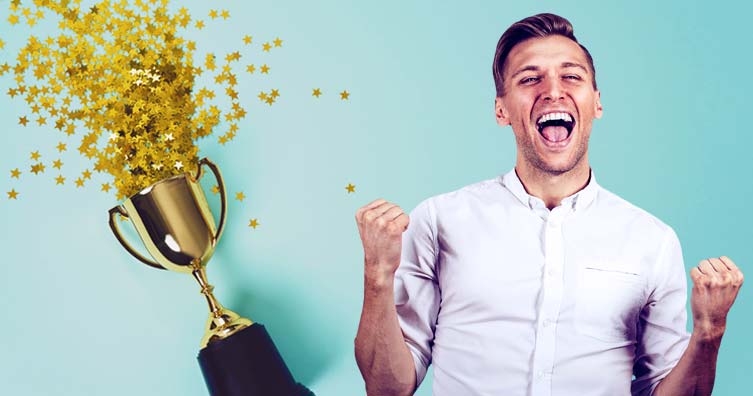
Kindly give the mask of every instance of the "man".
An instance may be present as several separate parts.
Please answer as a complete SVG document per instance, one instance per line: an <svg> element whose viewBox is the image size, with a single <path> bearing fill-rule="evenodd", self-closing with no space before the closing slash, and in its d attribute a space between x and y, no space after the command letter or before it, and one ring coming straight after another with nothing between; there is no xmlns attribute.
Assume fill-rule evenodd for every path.
<svg viewBox="0 0 753 396"><path fill-rule="evenodd" d="M511 125L517 144L516 168L503 176L425 200L407 217L399 207L380 198L358 210L356 218L364 249L365 267L364 305L355 345L356 357L369 395L411 395L432 363L435 396L504 395L709 395L713 386L717 354L729 310L743 281L743 274L728 257L710 258L691 270L693 335L686 334L686 285L680 243L671 227L599 186L588 163L588 141L593 120L603 115L592 59L586 48L578 44L569 21L553 14L540 14L515 23L500 37L493 68L497 94L494 108L499 126Z"/></svg>

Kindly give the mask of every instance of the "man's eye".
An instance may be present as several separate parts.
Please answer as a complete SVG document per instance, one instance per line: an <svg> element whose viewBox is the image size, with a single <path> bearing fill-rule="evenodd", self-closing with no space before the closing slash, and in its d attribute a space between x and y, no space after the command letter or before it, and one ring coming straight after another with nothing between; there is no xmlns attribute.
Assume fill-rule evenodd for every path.
<svg viewBox="0 0 753 396"><path fill-rule="evenodd" d="M581 80L581 77L577 75L567 75L563 77L566 79L579 80Z"/></svg>
<svg viewBox="0 0 753 396"><path fill-rule="evenodd" d="M539 78L537 77L528 77L523 79L519 82L522 84L528 84L533 82L538 81Z"/></svg>

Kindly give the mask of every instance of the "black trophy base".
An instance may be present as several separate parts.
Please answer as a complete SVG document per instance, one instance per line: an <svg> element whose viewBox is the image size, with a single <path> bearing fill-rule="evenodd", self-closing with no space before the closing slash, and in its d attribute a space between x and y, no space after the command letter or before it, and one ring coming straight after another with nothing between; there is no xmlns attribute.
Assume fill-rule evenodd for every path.
<svg viewBox="0 0 753 396"><path fill-rule="evenodd" d="M211 396L315 396L312 392L304 386L296 382L263 325L256 323L223 340L213 342L199 352L198 360Z"/></svg>

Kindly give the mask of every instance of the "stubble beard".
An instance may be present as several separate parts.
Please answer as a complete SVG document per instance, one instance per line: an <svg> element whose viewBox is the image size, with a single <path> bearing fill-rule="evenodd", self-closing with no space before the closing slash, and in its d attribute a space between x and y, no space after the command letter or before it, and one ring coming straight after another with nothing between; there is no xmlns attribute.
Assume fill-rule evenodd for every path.
<svg viewBox="0 0 753 396"><path fill-rule="evenodd" d="M575 150L568 161L564 164L559 166L551 164L544 160L537 151L534 142L529 139L527 135L521 140L516 133L516 138L518 145L521 149L525 161L529 163L532 169L546 175L557 176L568 172L575 168L582 160L588 148L588 137L579 139L577 142L570 142L575 145Z"/></svg>

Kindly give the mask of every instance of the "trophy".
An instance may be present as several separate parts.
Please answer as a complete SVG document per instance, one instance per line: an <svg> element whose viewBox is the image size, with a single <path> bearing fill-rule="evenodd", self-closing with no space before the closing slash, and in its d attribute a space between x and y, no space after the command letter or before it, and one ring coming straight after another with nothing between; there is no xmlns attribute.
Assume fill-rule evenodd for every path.
<svg viewBox="0 0 753 396"><path fill-rule="evenodd" d="M129 253L142 262L155 268L191 274L197 281L208 304L210 313L202 339L198 360L211 396L314 396L311 391L295 381L263 325L253 322L222 306L213 295L213 286L208 283L206 275L206 266L214 251L224 228L227 206L225 188L219 168L208 159L204 158L199 161L195 176L189 173L169 177L157 182L126 199L123 204L109 210L109 224L117 239ZM217 227L199 182L204 164L210 169L217 180L221 201L221 210L219 223ZM128 243L120 231L117 220L118 215L130 219L153 261L141 254Z"/></svg>

